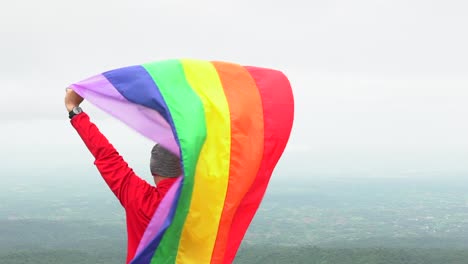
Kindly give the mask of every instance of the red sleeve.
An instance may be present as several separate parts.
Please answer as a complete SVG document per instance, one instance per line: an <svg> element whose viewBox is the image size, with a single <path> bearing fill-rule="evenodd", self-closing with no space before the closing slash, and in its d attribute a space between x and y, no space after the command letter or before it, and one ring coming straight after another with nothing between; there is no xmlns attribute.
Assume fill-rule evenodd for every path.
<svg viewBox="0 0 468 264"><path fill-rule="evenodd" d="M105 181L124 207L125 208L135 200L150 190L152 186L142 179L137 176L106 138L99 130L96 125L91 122L89 116L84 112L73 117L71 123L76 130L95 159L94 163Z"/></svg>

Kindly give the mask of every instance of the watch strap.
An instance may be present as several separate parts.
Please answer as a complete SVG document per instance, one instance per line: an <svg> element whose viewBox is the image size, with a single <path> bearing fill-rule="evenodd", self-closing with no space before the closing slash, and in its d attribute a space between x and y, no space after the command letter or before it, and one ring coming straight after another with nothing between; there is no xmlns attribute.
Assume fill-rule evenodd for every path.
<svg viewBox="0 0 468 264"><path fill-rule="evenodd" d="M75 116L83 112L81 108L82 107L76 106L78 107L74 107L69 113L69 118L71 119Z"/></svg>

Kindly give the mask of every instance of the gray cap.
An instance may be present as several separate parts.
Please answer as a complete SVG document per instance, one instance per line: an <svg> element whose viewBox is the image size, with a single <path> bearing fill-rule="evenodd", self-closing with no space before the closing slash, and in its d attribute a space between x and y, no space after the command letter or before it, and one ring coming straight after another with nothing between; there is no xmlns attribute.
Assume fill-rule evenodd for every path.
<svg viewBox="0 0 468 264"><path fill-rule="evenodd" d="M154 174L165 177L169 177L171 178L180 176L182 172L181 168L180 159L174 154L165 148L157 144L153 148L151 152L150 169L152 174Z"/></svg>

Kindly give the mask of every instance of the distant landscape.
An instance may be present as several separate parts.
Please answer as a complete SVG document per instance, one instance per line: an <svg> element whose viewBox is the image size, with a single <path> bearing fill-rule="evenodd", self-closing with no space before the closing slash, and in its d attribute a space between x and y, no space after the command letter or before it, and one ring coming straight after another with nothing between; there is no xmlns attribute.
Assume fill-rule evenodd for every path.
<svg viewBox="0 0 468 264"><path fill-rule="evenodd" d="M468 180L467 175L454 175L445 177L383 178L337 177L311 177L301 182L274 179L238 253L235 263L328 263L332 264L375 263L468 263ZM27 183L0 187L0 255L0 263L11 264L24 263L124 263L126 247L125 220L120 205L101 180L82 183L78 177L71 177L65 182L58 181Z"/></svg>

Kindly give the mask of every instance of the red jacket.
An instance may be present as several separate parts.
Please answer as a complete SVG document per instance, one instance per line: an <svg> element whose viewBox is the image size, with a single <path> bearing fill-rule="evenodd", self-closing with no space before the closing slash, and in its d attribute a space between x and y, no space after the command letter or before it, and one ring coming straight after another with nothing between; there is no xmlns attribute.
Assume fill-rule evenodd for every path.
<svg viewBox="0 0 468 264"><path fill-rule="evenodd" d="M108 141L105 137L91 121L86 113L81 113L72 118L71 123L82 139L95 159L94 163L105 181L116 196L125 209L126 215L128 241L127 256L126 264L133 259L140 241L157 207L164 196L176 179L172 178L161 180L158 184L157 188L151 185L136 175L115 149Z"/></svg>

